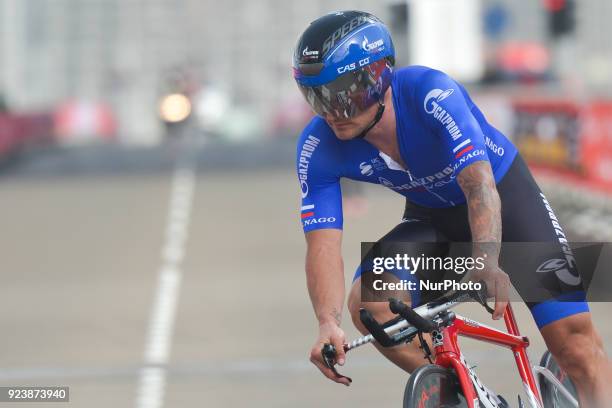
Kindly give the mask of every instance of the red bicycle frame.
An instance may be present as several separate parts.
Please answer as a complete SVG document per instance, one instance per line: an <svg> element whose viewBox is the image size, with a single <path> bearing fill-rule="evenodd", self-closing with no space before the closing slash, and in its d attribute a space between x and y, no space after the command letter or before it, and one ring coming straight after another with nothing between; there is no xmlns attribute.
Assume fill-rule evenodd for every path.
<svg viewBox="0 0 612 408"><path fill-rule="evenodd" d="M474 372L469 368L461 353L458 343L458 336L463 336L510 348L513 352L519 373L521 377L527 393L531 392L530 398L535 398L538 404L542 407L542 400L527 356L526 349L529 345L529 341L526 337L521 336L510 304L508 304L504 314L504 319L507 329L507 333L457 315L451 324L436 331L432 332L432 340L435 352L435 364L448 368L453 368L457 375L469 408L477 408L478 399L488 395L488 391L480 383ZM474 387L480 387L479 393Z"/></svg>

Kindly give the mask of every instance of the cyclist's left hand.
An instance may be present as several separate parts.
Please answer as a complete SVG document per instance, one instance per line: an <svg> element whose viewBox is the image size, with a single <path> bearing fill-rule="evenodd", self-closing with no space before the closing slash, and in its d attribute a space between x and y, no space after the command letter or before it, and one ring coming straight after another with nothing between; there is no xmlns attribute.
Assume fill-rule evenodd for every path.
<svg viewBox="0 0 612 408"><path fill-rule="evenodd" d="M474 282L478 282L483 281L486 285L489 297L494 297L495 303L494 312L492 316L495 321L503 317L509 298L509 293L511 285L509 277L498 265L485 264L484 268L480 270L473 269L468 276L468 279Z"/></svg>

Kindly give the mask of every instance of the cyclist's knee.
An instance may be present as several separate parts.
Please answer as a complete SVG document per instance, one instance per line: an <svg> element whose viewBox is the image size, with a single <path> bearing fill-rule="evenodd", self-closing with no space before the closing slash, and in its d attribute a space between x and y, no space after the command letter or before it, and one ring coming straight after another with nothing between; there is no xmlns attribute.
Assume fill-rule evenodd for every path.
<svg viewBox="0 0 612 408"><path fill-rule="evenodd" d="M356 281L349 294L347 305L351 318L355 326L361 333L366 334L367 332L360 319L360 310L363 308L367 309L377 321L382 323L396 316L389 310L389 306L387 302L363 302L361 299L361 289L358 281ZM409 303L409 299L403 294L404 301Z"/></svg>
<svg viewBox="0 0 612 408"><path fill-rule="evenodd" d="M348 310L351 317L352 322L360 332L365 334L366 331L360 320L360 308L367 306L361 302L361 297L359 281L357 281L353 286L350 292L347 303Z"/></svg>
<svg viewBox="0 0 612 408"><path fill-rule="evenodd" d="M367 334L368 330L362 325L360 318L360 309L364 308L368 310L378 322L382 323L391 319L396 316L389 310L388 304L383 302L363 302L358 305L356 305L352 308L349 307L351 318L356 328L363 334Z"/></svg>
<svg viewBox="0 0 612 408"><path fill-rule="evenodd" d="M597 375L599 362L607 360L603 350L602 343L590 320L587 316L578 317L573 315L567 322L560 323L560 327L548 334L556 337L557 341L547 341L549 348L559 365L569 374L572 379L582 379L587 381Z"/></svg>

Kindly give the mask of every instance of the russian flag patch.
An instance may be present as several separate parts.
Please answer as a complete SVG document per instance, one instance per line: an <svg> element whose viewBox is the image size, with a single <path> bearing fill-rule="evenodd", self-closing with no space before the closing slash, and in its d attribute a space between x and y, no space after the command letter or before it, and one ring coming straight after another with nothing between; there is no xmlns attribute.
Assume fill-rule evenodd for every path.
<svg viewBox="0 0 612 408"><path fill-rule="evenodd" d="M313 212L315 206L313 205L306 205L301 207L301 219L308 218L314 216L314 210Z"/></svg>

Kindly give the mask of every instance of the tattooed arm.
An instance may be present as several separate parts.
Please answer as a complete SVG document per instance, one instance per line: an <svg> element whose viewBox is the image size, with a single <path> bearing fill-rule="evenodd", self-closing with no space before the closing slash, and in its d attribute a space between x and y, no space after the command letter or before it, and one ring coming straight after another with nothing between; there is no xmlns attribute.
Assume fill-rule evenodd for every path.
<svg viewBox="0 0 612 408"><path fill-rule="evenodd" d="M469 222L472 235L474 258L481 257L485 258L485 268L481 271L474 271L471 278L476 281L483 280L487 285L490 295L495 296L496 301L495 306L494 319L501 318L507 302L510 283L508 276L499 267L499 256L501 245L502 226L501 221L501 205L499 195L497 191L494 177L489 163L485 161L478 161L462 170L458 176L457 180L466 198L468 209Z"/></svg>
<svg viewBox="0 0 612 408"><path fill-rule="evenodd" d="M457 180L466 198L468 209L469 220L474 246L474 255L486 256L490 262L498 260L501 238L501 208L499 195L497 191L494 177L489 163L485 161L479 161L465 168L458 176Z"/></svg>
<svg viewBox="0 0 612 408"><path fill-rule="evenodd" d="M336 377L332 370L326 367L321 356L321 349L326 342L334 345L337 351L337 360L340 365L344 364L345 356L343 346L345 339L344 333L340 327L345 290L343 262L341 254L342 231L337 229L321 229L306 233L307 246L306 265L307 285L312 304L319 324L319 334L310 354L310 359L322 372L326 376L334 381L349 385L348 379Z"/></svg>

